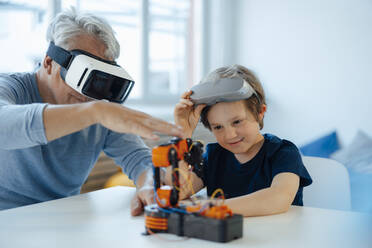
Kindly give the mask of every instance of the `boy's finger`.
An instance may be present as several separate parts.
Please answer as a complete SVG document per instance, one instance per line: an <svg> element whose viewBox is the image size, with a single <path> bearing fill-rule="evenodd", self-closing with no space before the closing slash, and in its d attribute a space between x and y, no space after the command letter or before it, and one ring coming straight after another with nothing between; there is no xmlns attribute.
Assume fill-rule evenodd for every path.
<svg viewBox="0 0 372 248"><path fill-rule="evenodd" d="M205 106L206 108L206 104L202 104L198 105L195 109L195 113L198 115L200 115L202 111L204 108Z"/></svg>
<svg viewBox="0 0 372 248"><path fill-rule="evenodd" d="M189 99L190 98L190 94L191 96L193 92L190 90L185 92L181 95L181 98L185 99Z"/></svg>
<svg viewBox="0 0 372 248"><path fill-rule="evenodd" d="M189 106L193 106L195 104L193 102L187 99L181 99L180 102L181 103L185 104Z"/></svg>

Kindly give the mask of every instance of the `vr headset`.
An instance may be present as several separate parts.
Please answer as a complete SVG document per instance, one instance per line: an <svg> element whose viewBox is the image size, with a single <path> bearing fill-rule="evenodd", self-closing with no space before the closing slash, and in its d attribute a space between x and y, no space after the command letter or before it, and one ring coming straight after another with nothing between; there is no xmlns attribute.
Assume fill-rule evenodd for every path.
<svg viewBox="0 0 372 248"><path fill-rule="evenodd" d="M204 104L209 105L213 105L219 102L228 102L241 100L250 98L254 94L257 98L257 94L250 84L243 79L238 77L233 78L222 78L216 81L202 83L194 86L190 89L194 92L190 97L195 105Z"/></svg>
<svg viewBox="0 0 372 248"><path fill-rule="evenodd" d="M47 55L57 62L61 67L60 74L63 80L72 88L78 92L88 97L99 100L104 99L112 102L123 103L128 96L134 85L134 82L127 72L113 61L105 60L82 50L76 50L68 51L54 44L54 42L51 42L47 51Z"/></svg>

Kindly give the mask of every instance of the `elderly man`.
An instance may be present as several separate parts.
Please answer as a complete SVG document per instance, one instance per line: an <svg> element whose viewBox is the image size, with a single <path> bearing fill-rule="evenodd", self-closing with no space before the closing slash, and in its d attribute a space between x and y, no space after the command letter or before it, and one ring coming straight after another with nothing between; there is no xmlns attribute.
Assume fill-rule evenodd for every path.
<svg viewBox="0 0 372 248"><path fill-rule="evenodd" d="M136 215L142 212L142 207L152 201L153 195L151 181L151 155L149 150L137 135L150 139L156 139L154 132L158 132L176 136L182 136L181 129L173 125L140 112L129 109L121 105L131 88L133 83L129 75L113 61L119 57L120 48L112 29L106 21L94 15L77 13L73 8L57 15L48 27L47 38L50 43L48 51L37 72L29 73L0 74L0 209L6 209L50 200L78 194L84 182L102 150L116 162L130 178L134 180L137 186L137 195L132 201L132 214ZM93 68L94 70L87 71L80 68Z"/></svg>

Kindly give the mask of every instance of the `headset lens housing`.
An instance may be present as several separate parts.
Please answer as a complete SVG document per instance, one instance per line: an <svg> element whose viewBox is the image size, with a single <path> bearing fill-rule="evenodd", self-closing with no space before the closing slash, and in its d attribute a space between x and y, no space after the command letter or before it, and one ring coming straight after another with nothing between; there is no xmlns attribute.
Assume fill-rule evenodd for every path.
<svg viewBox="0 0 372 248"><path fill-rule="evenodd" d="M134 84L134 81L123 78L97 70L92 70L89 75L82 89L82 93L92 98L102 100L100 99L105 99L114 102L119 103L123 103L128 96Z"/></svg>

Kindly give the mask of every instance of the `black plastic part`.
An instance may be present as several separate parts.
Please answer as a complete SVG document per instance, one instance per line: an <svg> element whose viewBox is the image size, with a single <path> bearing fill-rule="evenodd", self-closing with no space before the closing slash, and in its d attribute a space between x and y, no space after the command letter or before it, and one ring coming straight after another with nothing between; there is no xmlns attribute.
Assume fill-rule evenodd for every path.
<svg viewBox="0 0 372 248"><path fill-rule="evenodd" d="M197 214L187 214L176 212L168 213L171 209L167 209L167 213L159 209L156 204L145 206L145 215L154 217L167 218L168 220L168 230L161 230L151 229L152 232L157 233L167 233L194 238L218 242L228 242L242 237L243 233L243 216L236 214L230 217L223 219L217 219L205 217ZM148 234L147 229L146 232Z"/></svg>
<svg viewBox="0 0 372 248"><path fill-rule="evenodd" d="M154 184L155 190L159 189L160 187L160 168L158 167L153 167L153 172Z"/></svg>
<svg viewBox="0 0 372 248"><path fill-rule="evenodd" d="M179 236L184 236L184 214L180 213L170 213L168 219L168 233L175 234Z"/></svg>
<svg viewBox="0 0 372 248"><path fill-rule="evenodd" d="M201 216L195 215L184 215L184 236L196 238L206 240L218 242L228 242L235 239L241 238L243 234L243 219L242 215L233 214L233 216L223 219L219 219L209 218Z"/></svg>
<svg viewBox="0 0 372 248"><path fill-rule="evenodd" d="M173 170L172 177L173 187L171 192L170 199L169 198L171 207L172 206L176 206L178 202L179 198L179 190L180 186L179 177L178 165L177 150L174 148L170 148L169 150L168 159L170 163L172 166L172 172Z"/></svg>
<svg viewBox="0 0 372 248"><path fill-rule="evenodd" d="M185 153L184 156L184 160L192 167L192 171L200 178L204 181L204 163L202 155L203 153L203 145L202 143L197 141L193 141L192 144L191 149L190 151Z"/></svg>

